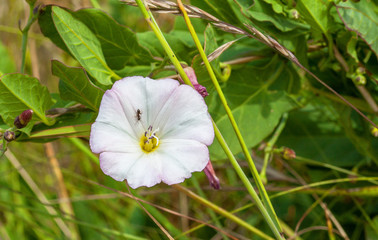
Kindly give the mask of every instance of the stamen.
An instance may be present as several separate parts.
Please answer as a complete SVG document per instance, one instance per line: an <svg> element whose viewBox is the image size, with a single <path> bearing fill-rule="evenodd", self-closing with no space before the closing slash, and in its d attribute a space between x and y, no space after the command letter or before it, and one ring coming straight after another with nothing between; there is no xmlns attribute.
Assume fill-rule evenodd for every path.
<svg viewBox="0 0 378 240"><path fill-rule="evenodd" d="M153 151L159 144L159 139L156 135L157 131L159 131L159 128L153 131L153 127L150 125L147 130L146 132L145 130L144 136L142 136L141 142L141 146L144 151L149 152ZM154 142L153 140L155 137L156 141Z"/></svg>
<svg viewBox="0 0 378 240"><path fill-rule="evenodd" d="M152 137L156 139L156 146L160 145L159 144L159 138L154 135Z"/></svg>

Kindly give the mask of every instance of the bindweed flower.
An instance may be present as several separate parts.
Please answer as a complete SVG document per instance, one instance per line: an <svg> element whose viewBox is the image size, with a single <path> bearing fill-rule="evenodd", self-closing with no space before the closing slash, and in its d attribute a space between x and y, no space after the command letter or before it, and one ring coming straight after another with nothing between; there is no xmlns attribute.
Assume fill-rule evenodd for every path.
<svg viewBox="0 0 378 240"><path fill-rule="evenodd" d="M178 81L170 79L156 80L140 77L128 77L116 82L110 90L106 91L103 97L97 119L92 126L90 138L90 147L93 152L100 154L100 166L103 172L118 181L126 180L133 189L142 186L151 187L158 183L163 182L169 185L179 183L190 177L192 172L203 170L209 161L209 154L207 146L211 144L214 137L214 133L211 119L208 113L206 104L200 94L187 85L179 85Z"/></svg>

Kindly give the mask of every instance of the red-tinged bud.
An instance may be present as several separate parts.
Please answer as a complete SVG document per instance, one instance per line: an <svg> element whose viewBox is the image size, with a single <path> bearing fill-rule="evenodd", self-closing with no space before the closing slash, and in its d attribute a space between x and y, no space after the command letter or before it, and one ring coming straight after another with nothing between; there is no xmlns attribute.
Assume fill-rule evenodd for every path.
<svg viewBox="0 0 378 240"><path fill-rule="evenodd" d="M378 128L372 127L371 129L371 133L374 137L378 137Z"/></svg>
<svg viewBox="0 0 378 240"><path fill-rule="evenodd" d="M296 158L296 154L295 151L289 148L285 147L282 152L282 155L285 160L289 160L294 159Z"/></svg>
<svg viewBox="0 0 378 240"><path fill-rule="evenodd" d="M206 89L207 88L199 84L195 84L193 85L196 90L197 90L197 93L198 91L203 98L204 98L209 95Z"/></svg>
<svg viewBox="0 0 378 240"><path fill-rule="evenodd" d="M12 131L7 131L9 130L5 131L4 135L4 139L9 142L13 141L14 139L15 141L15 133Z"/></svg>
<svg viewBox="0 0 378 240"><path fill-rule="evenodd" d="M194 69L191 67L185 67L184 70L192 84L193 84L193 86L200 94L203 98L204 98L209 95L206 89L207 88L203 86L198 83L196 75ZM184 83L181 77L179 77L180 82Z"/></svg>
<svg viewBox="0 0 378 240"><path fill-rule="evenodd" d="M14 122L14 125L19 129L23 128L29 123L32 118L33 112L32 110L26 110L23 112L18 116L16 118Z"/></svg>
<svg viewBox="0 0 378 240"><path fill-rule="evenodd" d="M211 161L209 161L204 170L204 172L206 175L208 179L210 184L213 188L217 190L220 189L220 184L219 180L216 175L214 171L213 167L211 163Z"/></svg>

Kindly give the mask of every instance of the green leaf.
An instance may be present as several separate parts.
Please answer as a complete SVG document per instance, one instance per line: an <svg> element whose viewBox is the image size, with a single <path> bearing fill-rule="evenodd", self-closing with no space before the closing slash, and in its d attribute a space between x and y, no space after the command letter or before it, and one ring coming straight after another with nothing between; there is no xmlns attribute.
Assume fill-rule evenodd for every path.
<svg viewBox="0 0 378 240"><path fill-rule="evenodd" d="M302 18L311 26L315 36L317 37L321 37L321 34L329 35L328 31L331 23L330 20L328 8L330 4L330 2L326 0L298 0L296 7L299 13L301 18Z"/></svg>
<svg viewBox="0 0 378 240"><path fill-rule="evenodd" d="M309 28L305 25L294 20L288 18L281 14L277 14L273 9L273 6L260 0L256 0L252 6L247 8L243 8L243 11L246 12L249 17L260 22L268 22L272 24L279 30L283 32L288 32L297 29L307 30L305 29ZM264 30L272 29L264 27ZM262 26L261 23L257 25Z"/></svg>
<svg viewBox="0 0 378 240"><path fill-rule="evenodd" d="M362 155L358 152L353 144L346 136L338 122L340 120L331 105L327 106L324 102L324 99L319 99L308 105L306 107L290 113L288 121L285 128L280 137L278 142L278 146L285 146L294 150L297 156L305 157L313 160L330 164L340 167L352 167L357 165L359 161L364 161Z"/></svg>
<svg viewBox="0 0 378 240"><path fill-rule="evenodd" d="M0 114L5 122L10 126L13 126L14 119L25 110L30 109L34 111L33 120L40 120L47 125L52 125L54 121L46 117L45 112L53 103L49 93L46 87L41 85L38 79L21 74L9 74L1 77L0 86Z"/></svg>
<svg viewBox="0 0 378 240"><path fill-rule="evenodd" d="M69 67L58 61L54 60L52 63L52 74L60 78L59 87L60 92L62 100L73 100L78 102L82 104L95 111L98 111L99 107L104 91L95 86L91 82L83 69L79 68Z"/></svg>
<svg viewBox="0 0 378 240"><path fill-rule="evenodd" d="M233 70L231 75L223 89L224 93L227 98L229 107L230 107L248 148L252 147L259 143L271 133L279 122L283 113L293 109L296 105L294 101L282 90L269 90L269 87L276 81L283 80L279 78L285 68L284 64L279 62L277 57L272 62L263 67L249 66L237 70ZM210 98L206 100L209 104L209 110L227 143L234 154L241 152L241 148L227 115L220 104L216 104L216 94L210 93ZM212 159L221 159L225 157L218 142L215 141L210 150Z"/></svg>
<svg viewBox="0 0 378 240"><path fill-rule="evenodd" d="M206 27L205 34L205 39L204 50L207 56L217 49L218 47L217 40L216 42L215 32L212 26L210 24ZM218 77L222 75L221 73L220 62L219 58L217 58L210 62L210 63L214 71ZM201 63L203 62L201 58Z"/></svg>
<svg viewBox="0 0 378 240"><path fill-rule="evenodd" d="M115 69L120 69L126 66L135 65L149 65L150 63L155 61L151 56L151 54L143 47L139 45L136 34L129 29L116 23L114 20L105 13L97 9L84 9L73 13L74 18L75 17L85 24L94 34L100 42L105 59L110 68Z"/></svg>
<svg viewBox="0 0 378 240"><path fill-rule="evenodd" d="M342 2L337 5L337 10L341 19L348 30L356 32L370 47L374 53L378 56L378 20L377 13L378 9L373 1L361 1L357 3L354 3L350 1Z"/></svg>
<svg viewBox="0 0 378 240"><path fill-rule="evenodd" d="M263 1L272 5L272 10L273 8L274 12L281 14L284 14L284 10L285 6L281 1L277 0L265 0Z"/></svg>
<svg viewBox="0 0 378 240"><path fill-rule="evenodd" d="M66 45L72 54L88 72L92 76L100 83L104 85L112 85L112 78L119 79L121 78L113 72L107 65L102 51L100 42L88 28L85 24L76 19L68 12L58 7L53 6L52 9L52 16L56 28Z"/></svg>
<svg viewBox="0 0 378 240"><path fill-rule="evenodd" d="M52 138L67 137L89 137L90 134L91 124L84 124L80 125L76 125L60 127L53 128L40 131L36 132L33 132L31 136L30 137L31 140L36 139Z"/></svg>
<svg viewBox="0 0 378 240"><path fill-rule="evenodd" d="M53 22L52 15L52 6L50 5L45 7L41 9L41 12L38 17L38 23L40 28L43 35L50 39L53 43L64 51L70 54L71 54L61 37L58 32L54 24L50 24Z"/></svg>
<svg viewBox="0 0 378 240"><path fill-rule="evenodd" d="M123 69L115 71L118 75L122 77L135 76L142 76L146 77L152 72L153 68L150 64L150 66L145 66L142 65L138 66L125 66Z"/></svg>

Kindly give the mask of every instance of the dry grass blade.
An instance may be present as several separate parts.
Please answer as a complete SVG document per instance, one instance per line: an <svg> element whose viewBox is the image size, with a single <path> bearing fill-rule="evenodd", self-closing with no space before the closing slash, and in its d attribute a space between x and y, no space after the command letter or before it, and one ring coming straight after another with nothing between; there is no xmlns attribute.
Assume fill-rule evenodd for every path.
<svg viewBox="0 0 378 240"><path fill-rule="evenodd" d="M58 214L54 208L50 206L50 203L41 190L34 181L29 174L23 167L21 164L11 151L8 149L5 153L5 155L27 184L33 192L37 197L39 201L43 204L46 210L49 214L53 216L57 216L53 218L56 223L63 233L68 239L72 239L72 235L69 228L68 227L58 215Z"/></svg>
<svg viewBox="0 0 378 240"><path fill-rule="evenodd" d="M178 7L176 3L168 1L150 0L146 0L144 1L147 7L152 11L154 11L160 13L169 13L179 15L181 15L181 12ZM184 5L185 8L189 16L189 17L200 18L214 22L220 22L220 20L204 11L196 7L187 5ZM122 0L121 2L125 3L125 4L133 6L137 6L136 2L133 0Z"/></svg>
<svg viewBox="0 0 378 240"><path fill-rule="evenodd" d="M237 38L239 39L236 39L232 41L226 43L217 48L217 49L207 56L209 62L210 62L217 58L226 50L231 46L233 46L231 45L242 38Z"/></svg>

